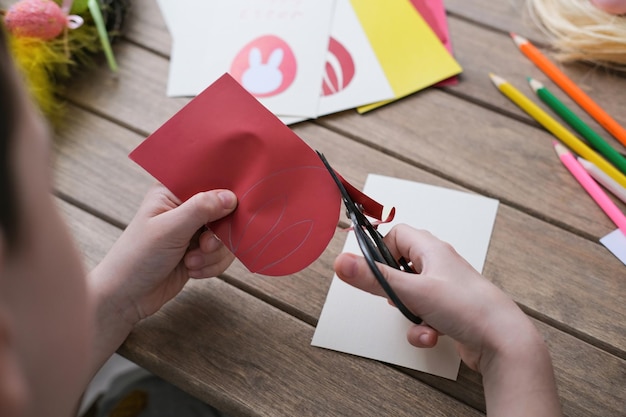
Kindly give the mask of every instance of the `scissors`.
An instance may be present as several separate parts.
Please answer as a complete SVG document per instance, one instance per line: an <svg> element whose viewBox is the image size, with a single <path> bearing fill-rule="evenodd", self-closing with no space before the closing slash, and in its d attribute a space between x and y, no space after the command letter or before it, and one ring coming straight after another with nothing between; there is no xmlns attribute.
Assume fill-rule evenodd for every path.
<svg viewBox="0 0 626 417"><path fill-rule="evenodd" d="M409 273L416 273L404 258L395 259L384 242L382 234L374 227L361 210L359 205L354 202L347 191L345 187L322 153L316 151L338 187L340 191L346 209L346 213L353 225L353 229L359 246L367 263L375 277L389 298L407 319L416 324L422 324L422 319L414 314L407 308L394 291L378 268L376 262L388 265L396 269Z"/></svg>

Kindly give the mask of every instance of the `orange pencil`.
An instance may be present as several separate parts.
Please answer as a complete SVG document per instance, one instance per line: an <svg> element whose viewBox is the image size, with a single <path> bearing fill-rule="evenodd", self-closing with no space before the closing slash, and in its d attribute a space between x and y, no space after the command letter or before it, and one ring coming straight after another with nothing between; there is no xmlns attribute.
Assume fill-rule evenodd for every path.
<svg viewBox="0 0 626 417"><path fill-rule="evenodd" d="M526 39L518 35L511 33L510 35L522 53L528 58L544 73L602 126L626 147L626 130L621 126L555 65L533 45Z"/></svg>

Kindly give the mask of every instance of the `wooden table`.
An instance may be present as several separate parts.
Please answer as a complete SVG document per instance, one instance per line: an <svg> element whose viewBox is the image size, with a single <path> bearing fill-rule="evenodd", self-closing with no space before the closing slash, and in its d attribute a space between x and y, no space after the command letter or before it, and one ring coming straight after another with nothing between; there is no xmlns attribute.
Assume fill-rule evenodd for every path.
<svg viewBox="0 0 626 417"><path fill-rule="evenodd" d="M482 194L501 201L483 275L511 295L534 321L546 339L552 354L564 412L570 416L614 416L626 414L626 268L597 241L615 228L557 160L551 144L553 138L506 99L492 85L487 74L494 71L524 89L526 75L552 84L516 49L507 32L513 31L526 36L541 46L547 44L523 10L522 1L446 0L454 52L464 71L458 86L424 91L363 116L351 110L294 126L294 131L315 148L331 156L335 167L359 188L371 172ZM255 276L236 262L220 279L190 282L186 289L159 313L141 323L120 349L121 354L233 416L471 416L483 414L485 408L480 376L463 366L456 382L354 356L309 346L332 276L332 262L342 247L345 234L338 233L320 259L297 275L278 278ZM68 88L69 122L56 139L56 194L90 267L99 260L132 217L152 179L126 157L129 151L189 101L165 97L171 40L155 1L135 0L124 38L114 46L121 69L114 77L104 63ZM567 64L564 70L622 124L626 126L626 78L601 69ZM609 142L624 152L616 141L604 134ZM596 127L581 110L576 112Z"/></svg>

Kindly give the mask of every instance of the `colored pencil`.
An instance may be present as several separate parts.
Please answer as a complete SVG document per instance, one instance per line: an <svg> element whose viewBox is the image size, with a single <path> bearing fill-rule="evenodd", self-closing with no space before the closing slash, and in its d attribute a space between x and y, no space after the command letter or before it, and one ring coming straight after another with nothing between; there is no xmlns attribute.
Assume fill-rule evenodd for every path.
<svg viewBox="0 0 626 417"><path fill-rule="evenodd" d="M597 104L581 89L554 64L531 43L526 39L516 34L512 33L510 34L520 51L577 103L582 108L588 113L602 126L619 141L626 146L626 130L621 126L605 111ZM616 94L621 94L617 91Z"/></svg>
<svg viewBox="0 0 626 417"><path fill-rule="evenodd" d="M626 176L623 174L582 141L543 110L512 85L502 78L494 74L490 74L491 79L498 89L502 93L513 102L532 117L546 129L563 142L577 154L590 161L621 185L626 187Z"/></svg>
<svg viewBox="0 0 626 417"><path fill-rule="evenodd" d="M573 154L566 149L563 145L555 141L554 146L555 150L561 161L574 177L606 214L618 227L626 236L626 217L593 179L576 160Z"/></svg>
<svg viewBox="0 0 626 417"><path fill-rule="evenodd" d="M531 87L540 99L585 139L601 154L618 169L626 175L626 159L606 142L603 138L590 127L573 112L560 100L555 96L539 81L529 77L528 80Z"/></svg>
<svg viewBox="0 0 626 417"><path fill-rule="evenodd" d="M591 162L584 159L585 158L578 157L577 160L590 175L593 178L623 202L626 203L626 189L620 185Z"/></svg>

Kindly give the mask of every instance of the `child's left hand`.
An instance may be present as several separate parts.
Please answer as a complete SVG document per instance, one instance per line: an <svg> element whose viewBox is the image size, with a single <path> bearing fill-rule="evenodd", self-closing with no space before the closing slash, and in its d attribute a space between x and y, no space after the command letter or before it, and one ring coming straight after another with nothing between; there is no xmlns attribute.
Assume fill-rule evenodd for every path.
<svg viewBox="0 0 626 417"><path fill-rule="evenodd" d="M150 189L134 218L104 259L91 273L88 281L95 298L96 322L117 341L101 341L105 345L121 343L136 323L156 312L168 301L179 293L189 278L199 278L214 277L224 272L234 259L234 255L204 226L231 213L237 205L236 196L229 190L214 190L197 194L181 204L179 200L160 183Z"/></svg>

